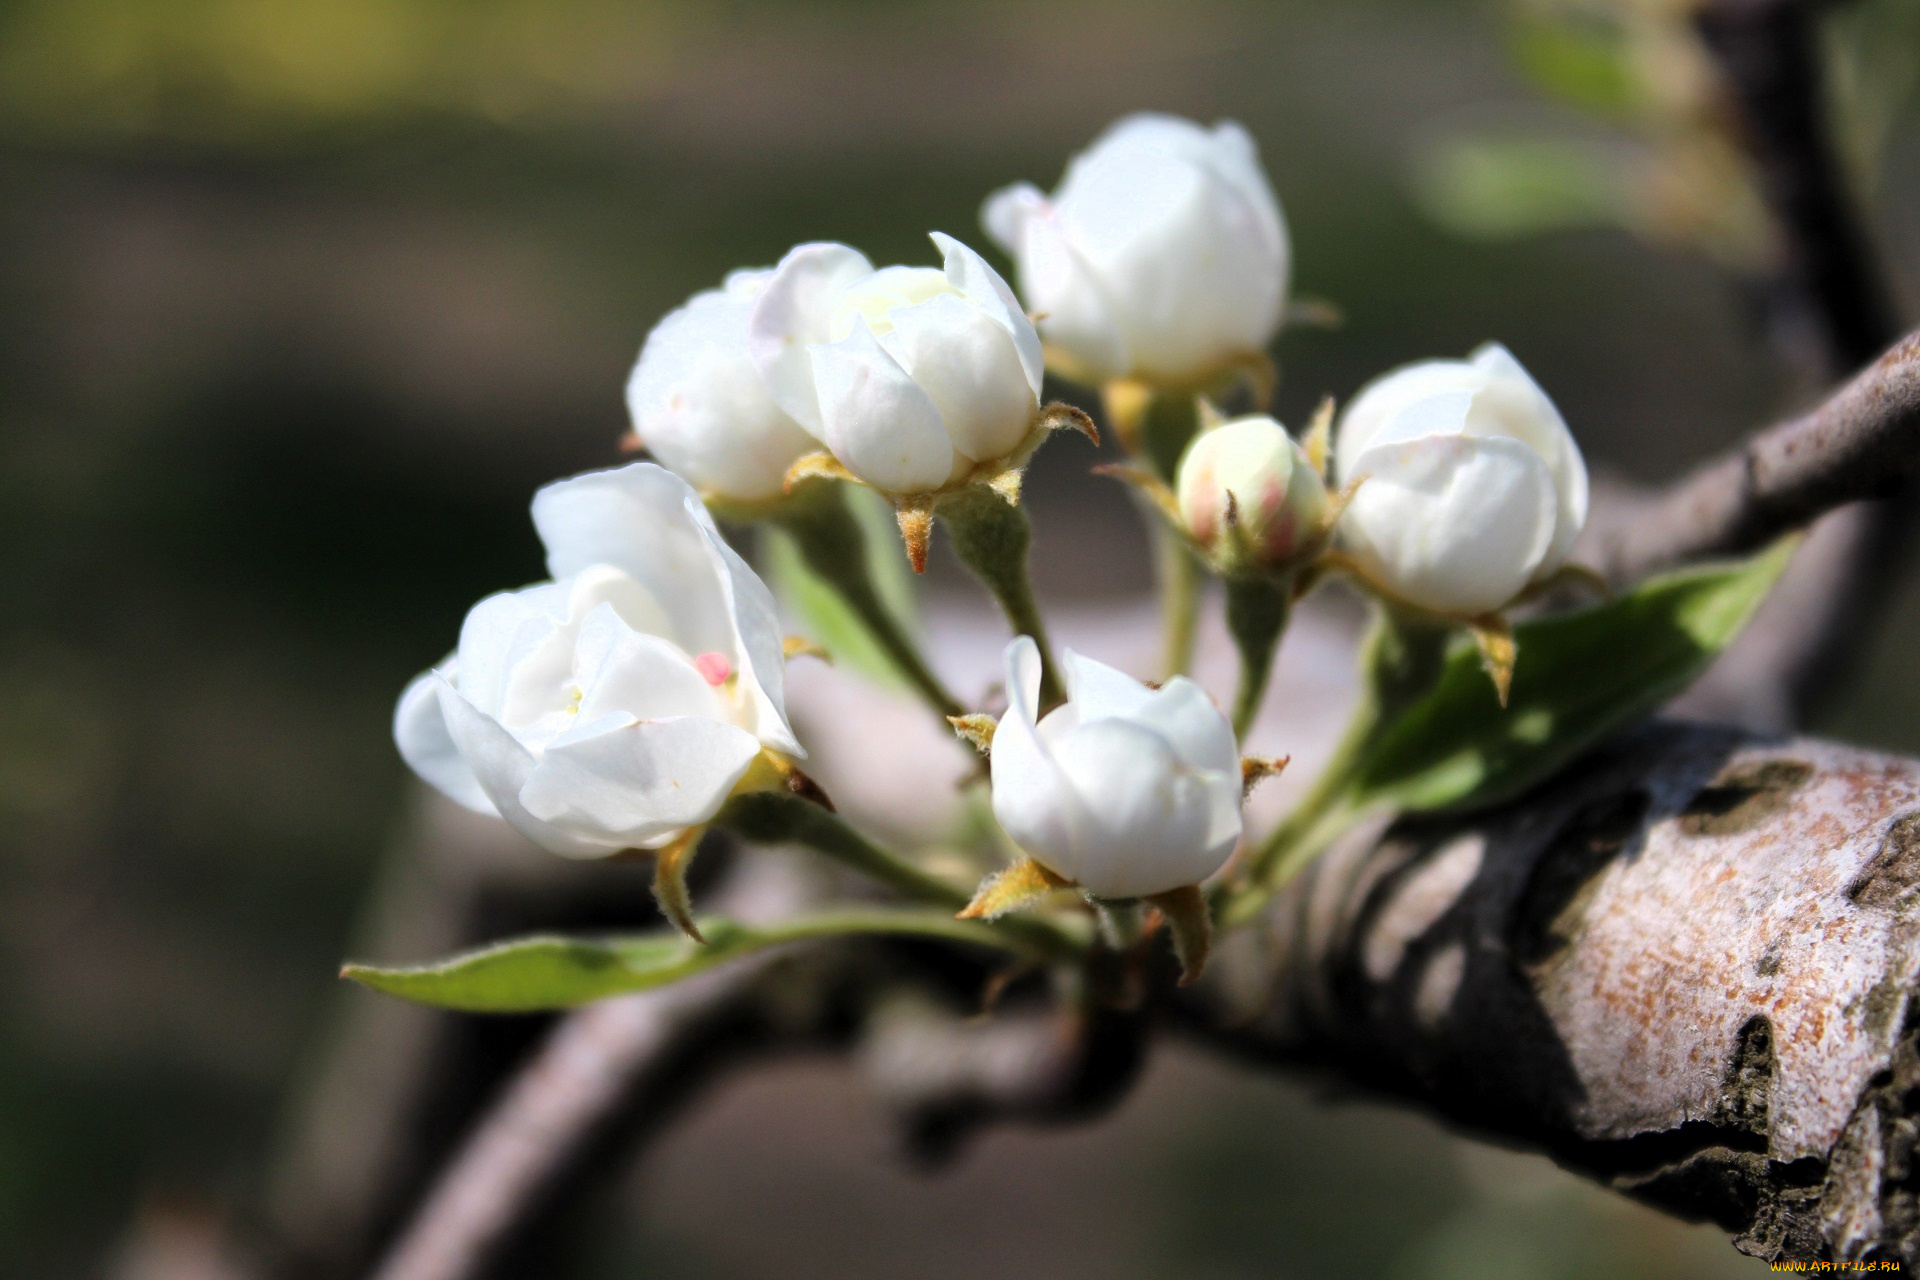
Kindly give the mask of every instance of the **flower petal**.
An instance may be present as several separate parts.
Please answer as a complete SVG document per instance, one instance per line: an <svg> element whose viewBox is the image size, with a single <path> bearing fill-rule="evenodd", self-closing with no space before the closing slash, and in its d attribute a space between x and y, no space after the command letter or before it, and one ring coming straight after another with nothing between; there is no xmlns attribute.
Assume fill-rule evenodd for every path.
<svg viewBox="0 0 1920 1280"><path fill-rule="evenodd" d="M608 717L555 739L529 774L518 799L535 820L572 831L589 832L616 848L656 847L713 818L761 749L753 735L717 720L693 717L638 721L625 717Z"/></svg>
<svg viewBox="0 0 1920 1280"><path fill-rule="evenodd" d="M1239 746L1230 721L1203 688L1187 677L1178 676L1166 682L1136 714L1136 721L1160 733L1169 743L1182 766L1198 778L1206 790L1209 816L1205 843L1209 849L1223 847L1222 859L1238 844L1243 828L1242 804L1243 786Z"/></svg>
<svg viewBox="0 0 1920 1280"><path fill-rule="evenodd" d="M1125 376L1132 370L1133 354L1113 301L1103 280L1070 239L1055 209L1028 221L1020 271L1023 294L1029 306L1042 317L1037 326L1047 343L1067 359L1069 375L1077 380L1095 384Z"/></svg>
<svg viewBox="0 0 1920 1280"><path fill-rule="evenodd" d="M1390 371L1366 383L1341 412L1334 440L1335 473L1340 483L1349 483L1359 474L1357 463L1359 455L1379 440L1417 438L1425 429L1452 435L1462 431L1475 394L1484 386L1484 377L1458 360L1427 360ZM1442 402L1427 409L1415 430L1400 422L1404 411L1430 400ZM1382 432L1392 429L1393 435L1383 438Z"/></svg>
<svg viewBox="0 0 1920 1280"><path fill-rule="evenodd" d="M1047 207L1046 197L1031 183L1019 181L990 194L983 203L980 212L980 223L989 236L1009 257L1018 260L1022 253L1027 220Z"/></svg>
<svg viewBox="0 0 1920 1280"><path fill-rule="evenodd" d="M1001 457L1013 451L1032 430L1039 404L1004 327L967 298L946 293L914 306L897 308L889 314L894 329L885 345L935 407L953 449L975 462Z"/></svg>
<svg viewBox="0 0 1920 1280"><path fill-rule="evenodd" d="M1134 360L1132 372L1174 380L1207 373L1231 356L1265 347L1278 325L1287 289L1289 254L1284 224L1244 132L1232 127L1219 138L1191 122L1165 116L1142 115L1122 121L1070 164L1054 202L1064 235L1102 284Z"/></svg>
<svg viewBox="0 0 1920 1280"><path fill-rule="evenodd" d="M579 691L575 722L583 725L613 713L641 720L686 716L726 719L719 697L684 650L669 641L632 629L609 604L597 607L582 624L574 651L573 680Z"/></svg>
<svg viewBox="0 0 1920 1280"><path fill-rule="evenodd" d="M944 271L951 283L1003 328L1012 341L1020 364L1037 405L1044 375L1044 356L1037 332L1006 281L975 251L955 238L939 232L933 232L930 237L943 254Z"/></svg>
<svg viewBox="0 0 1920 1280"><path fill-rule="evenodd" d="M1415 605L1446 613L1473 615L1501 608L1530 581L1553 543L1558 505L1553 479L1544 462L1529 447L1511 438L1437 435L1404 443L1378 445L1361 453L1354 466L1369 477L1355 494L1340 522L1341 538L1364 567L1392 591Z"/></svg>
<svg viewBox="0 0 1920 1280"><path fill-rule="evenodd" d="M790 464L816 446L814 438L777 405L757 371L747 349L747 323L755 298L772 272L733 272L726 289L701 292L660 321L647 338L627 384L626 398L635 431L655 458L702 489L744 501L777 496Z"/></svg>
<svg viewBox="0 0 1920 1280"><path fill-rule="evenodd" d="M1133 716L1151 700L1154 692L1146 684L1117 669L1069 649L1063 652L1062 667L1070 704L1081 723L1111 716Z"/></svg>
<svg viewBox="0 0 1920 1280"><path fill-rule="evenodd" d="M1559 515L1555 538L1536 575L1551 573L1564 562L1587 519L1590 496L1589 476L1582 455L1564 419L1546 392L1502 344L1489 342L1474 351L1470 362L1489 376L1489 386L1476 398L1475 415L1506 424L1507 430L1536 449L1553 473L1559 502Z"/></svg>
<svg viewBox="0 0 1920 1280"><path fill-rule="evenodd" d="M437 687L441 709L451 738L500 816L530 841L547 851L570 857L599 857L627 847L618 841L558 827L531 815L521 803L520 793L536 767L535 756L495 720L474 706L451 684L441 679Z"/></svg>
<svg viewBox="0 0 1920 1280"><path fill-rule="evenodd" d="M568 579L598 564L618 568L645 588L665 609L661 632L693 654L709 650L732 652L733 625L708 541L717 530L690 485L665 469L651 463L635 463L619 468L590 472L547 485L536 493L532 506L534 525L547 549L548 570L557 579ZM644 630L653 627L630 619Z"/></svg>
<svg viewBox="0 0 1920 1280"><path fill-rule="evenodd" d="M1005 684L1009 705L995 732L990 762L993 810L1003 829L1020 848L1058 874L1075 879L1078 802L1037 732L1037 707L1041 665L1038 647L1029 636L1017 636L1010 642L1004 656Z"/></svg>
<svg viewBox="0 0 1920 1280"><path fill-rule="evenodd" d="M497 816L497 811L453 741L439 702L438 688L442 679L455 682L457 661L452 655L438 667L410 681L396 707L392 733L402 759L424 780L461 806L482 814Z"/></svg>
<svg viewBox="0 0 1920 1280"><path fill-rule="evenodd" d="M502 716L516 673L550 671L554 683L564 679L570 660L566 633L570 586L544 582L519 590L496 593L483 599L470 609L462 624L457 650L462 695L488 716Z"/></svg>
<svg viewBox="0 0 1920 1280"><path fill-rule="evenodd" d="M1204 779L1183 766L1164 736L1143 724L1114 717L1082 724L1053 745L1053 759L1080 801L1081 819L1071 875L1096 896L1117 898L1142 896L1197 883L1219 869L1232 845L1220 849L1211 844L1213 803Z"/></svg>
<svg viewBox="0 0 1920 1280"><path fill-rule="evenodd" d="M830 314L834 293L874 272L871 262L854 248L836 243L810 243L795 247L783 258L753 304L748 323L748 351L775 402L816 438L824 439L824 425L815 390L813 368L807 354L808 347L830 341Z"/></svg>
<svg viewBox="0 0 1920 1280"><path fill-rule="evenodd" d="M590 473L545 487L534 498L534 522L548 548L550 569L558 575L598 563L610 564L632 576L665 607L658 631L690 654L719 651L742 675L741 694L750 712L745 725L769 747L797 757L804 756L785 717L782 631L771 591L721 536L699 498L685 482L656 465L641 463ZM655 630L626 617L638 630Z"/></svg>
<svg viewBox="0 0 1920 1280"><path fill-rule="evenodd" d="M709 532L709 548L724 571L723 586L734 619L741 684L740 696L747 700L751 713L746 726L768 747L799 760L807 757L787 720L784 699L784 633L771 591L740 555L715 532Z"/></svg>
<svg viewBox="0 0 1920 1280"><path fill-rule="evenodd" d="M1231 776L1237 793L1240 773L1240 752L1230 721L1204 688L1186 676L1175 676L1153 692L1145 702L1130 714L1129 718L1156 730L1166 738L1185 768Z"/></svg>
<svg viewBox="0 0 1920 1280"><path fill-rule="evenodd" d="M833 454L860 478L884 491L903 494L926 492L942 487L956 469L955 451L935 403L875 337L863 318L858 318L846 340L807 348L818 393L824 441Z"/></svg>

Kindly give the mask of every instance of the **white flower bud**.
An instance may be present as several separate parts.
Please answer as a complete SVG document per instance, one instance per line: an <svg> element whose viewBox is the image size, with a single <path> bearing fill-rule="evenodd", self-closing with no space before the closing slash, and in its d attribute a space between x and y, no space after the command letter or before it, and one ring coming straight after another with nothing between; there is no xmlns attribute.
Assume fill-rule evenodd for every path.
<svg viewBox="0 0 1920 1280"><path fill-rule="evenodd" d="M782 642L771 594L722 538L688 484L656 465L640 463L554 483L536 493L532 511L554 581L488 597L469 611L455 655L409 684L396 710L394 733L401 754L421 777L467 808L500 816L535 843L558 854L590 858L630 848L658 849L714 817L763 748L793 758L803 754L784 716Z"/></svg>
<svg viewBox="0 0 1920 1280"><path fill-rule="evenodd" d="M1328 508L1325 485L1301 446L1271 416L1255 415L1228 421L1197 435L1181 459L1176 476L1176 493L1181 517L1190 534L1222 565L1283 566L1312 547Z"/></svg>
<svg viewBox="0 0 1920 1280"><path fill-rule="evenodd" d="M924 493L963 479L975 464L1010 454L1036 424L1043 365L1038 337L1008 286L977 253L950 237L934 232L933 241L944 253L944 269L893 266L876 271L862 254L843 245L820 243L798 246L782 260L754 305L749 323L749 349L775 401L857 478L894 495Z"/></svg>
<svg viewBox="0 0 1920 1280"><path fill-rule="evenodd" d="M1334 441L1337 478L1345 484L1365 477L1338 524L1342 544L1381 587L1415 606L1459 616L1473 616L1499 609L1562 566L1587 516L1589 480L1581 453L1552 401L1503 346L1488 343L1466 361L1436 360L1407 365L1368 384L1342 414Z"/></svg>
<svg viewBox="0 0 1920 1280"><path fill-rule="evenodd" d="M1287 291L1291 255L1287 229L1250 135L1236 122L1221 122L1210 130L1176 116L1140 114L1122 118L1071 163L1051 200L1029 184L1016 184L991 195L981 211L986 230L1018 264L1021 293L1064 374L1090 384L1131 377L1190 386L1243 356L1264 351L1280 324Z"/></svg>
<svg viewBox="0 0 1920 1280"><path fill-rule="evenodd" d="M1241 771L1235 736L1226 718L1197 683L1177 676L1156 691L1112 668L1068 651L1063 664L1070 700L1037 719L1041 658L1034 640L1022 635L1011 642L1004 656L1009 707L992 738L991 771L993 812L1010 837L1035 861L1100 898L1131 898L1197 884L1222 867L1241 835Z"/></svg>
<svg viewBox="0 0 1920 1280"><path fill-rule="evenodd" d="M628 380L626 397L635 432L654 458L711 497L751 502L779 495L790 464L816 448L813 438L777 405L756 371L747 349L747 324L753 302L773 272L765 269L730 273L723 289L703 291L661 320L648 337Z"/></svg>

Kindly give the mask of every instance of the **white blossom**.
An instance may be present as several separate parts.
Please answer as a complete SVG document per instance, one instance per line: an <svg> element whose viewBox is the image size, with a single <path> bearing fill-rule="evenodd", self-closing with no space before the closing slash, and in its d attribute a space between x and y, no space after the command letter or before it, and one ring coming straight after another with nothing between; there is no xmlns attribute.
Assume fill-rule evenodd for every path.
<svg viewBox="0 0 1920 1280"><path fill-rule="evenodd" d="M1287 228L1250 136L1237 122L1221 122L1210 129L1168 114L1136 114L1120 120L1071 162L1051 199L1027 182L1007 187L987 199L981 217L990 235L1017 262L1022 298L1040 318L1040 332L1066 375L1091 384L1129 376L1172 384L1192 384L1267 346L1280 324L1287 293L1291 254Z"/></svg>
<svg viewBox="0 0 1920 1280"><path fill-rule="evenodd" d="M732 272L721 289L702 291L660 321L649 335L627 382L626 399L636 434L652 455L709 497L751 502L778 496L790 464L817 447L811 436L777 405L758 375L747 349L747 326L753 303L773 272L763 269Z"/></svg>
<svg viewBox="0 0 1920 1280"><path fill-rule="evenodd" d="M1588 477L1582 456L1557 408L1505 347L1488 343L1465 361L1435 360L1405 366L1368 384L1340 416L1335 443L1337 477L1347 483L1364 478L1339 523L1340 541L1370 579L1402 601L1439 612L1469 617L1500 608L1563 565L1588 514Z"/></svg>
<svg viewBox="0 0 1920 1280"><path fill-rule="evenodd" d="M1004 653L1008 707L993 736L990 766L994 814L1013 841L1035 861L1099 897L1129 899L1196 884L1222 867L1241 835L1241 772L1235 736L1225 716L1196 683L1177 676L1156 691L1117 670L1068 651L1062 664L1070 698L1043 718L1037 717L1041 659L1034 640L1021 635Z"/></svg>
<svg viewBox="0 0 1920 1280"><path fill-rule="evenodd" d="M1249 560L1256 565L1279 566L1296 557L1319 536L1328 504L1324 483L1300 445L1271 416L1253 415L1224 422L1198 435L1181 458L1176 477L1176 495L1182 520L1195 540L1223 561ZM1228 535L1229 505L1240 533Z"/></svg>
<svg viewBox="0 0 1920 1280"><path fill-rule="evenodd" d="M944 254L944 268L892 266L876 270L865 256L843 244L817 243L796 246L779 264L754 304L749 323L749 348L774 400L856 477L887 493L925 493L964 479L975 465L1015 451L1036 425L1043 368L1039 339L1009 287L977 253L953 238L935 232L931 238Z"/></svg>
<svg viewBox="0 0 1920 1280"><path fill-rule="evenodd" d="M535 843L555 853L588 858L631 848L660 848L712 818L763 750L787 757L803 756L784 715L782 641L768 588L721 538L695 492L682 480L654 464L640 463L553 483L535 494L532 515L554 580L485 598L467 614L455 654L408 685L396 711L394 734L402 755L421 777L469 809L499 815Z"/></svg>

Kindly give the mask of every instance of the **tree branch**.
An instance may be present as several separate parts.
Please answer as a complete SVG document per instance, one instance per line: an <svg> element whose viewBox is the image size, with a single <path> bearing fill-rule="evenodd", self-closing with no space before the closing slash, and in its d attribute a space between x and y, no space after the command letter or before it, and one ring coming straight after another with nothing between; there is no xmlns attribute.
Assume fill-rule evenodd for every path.
<svg viewBox="0 0 1920 1280"><path fill-rule="evenodd" d="M1772 345L1815 386L1868 362L1898 332L1898 322L1850 200L1845 176L1834 147L1822 82L1817 25L1821 10L1832 6L1819 0L1710 0L1697 11L1696 27L1723 71L1735 108L1740 140L1753 163L1759 186L1779 228L1778 261L1767 286L1766 309Z"/></svg>
<svg viewBox="0 0 1920 1280"><path fill-rule="evenodd" d="M1272 906L1263 928L1235 935L1188 1024L1214 1043L1271 1063L1315 1066L1407 1099L1490 1135L1546 1151L1565 1164L1679 1216L1717 1221L1745 1251L1767 1258L1920 1261L1920 1197L1908 1179L1920 1141L1920 1012L1911 997L1920 971L1920 764L1809 740L1783 740L1672 722L1645 727L1544 792L1492 815L1406 824L1337 847Z"/></svg>
<svg viewBox="0 0 1920 1280"><path fill-rule="evenodd" d="M744 963L657 991L602 1001L565 1017L459 1151L375 1277L379 1280L460 1280L480 1273L492 1254L546 1196L556 1175L578 1155L600 1125L617 1115L636 1078L667 1055L689 1022L708 1013L747 982L755 966Z"/></svg>
<svg viewBox="0 0 1920 1280"><path fill-rule="evenodd" d="M1756 433L1734 451L1712 461L1651 499L1629 500L1598 522L1588 546L1595 567L1617 582L1629 582L1649 572L1691 560L1752 550L1845 504L1883 496L1920 468L1920 332L1908 335L1813 410Z"/></svg>

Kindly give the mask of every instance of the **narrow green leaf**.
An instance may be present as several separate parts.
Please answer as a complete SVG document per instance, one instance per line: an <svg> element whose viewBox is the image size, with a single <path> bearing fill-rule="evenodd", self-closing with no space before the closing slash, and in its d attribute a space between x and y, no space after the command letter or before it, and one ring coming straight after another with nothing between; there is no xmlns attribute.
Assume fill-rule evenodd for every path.
<svg viewBox="0 0 1920 1280"><path fill-rule="evenodd" d="M343 966L342 976L379 991L427 1005L474 1012L531 1012L566 1008L615 995L660 987L767 948L793 942L839 936L882 934L921 936L1030 954L1032 945L994 925L956 920L949 912L878 908L818 914L769 926L751 926L715 917L699 921L706 945L675 933L599 938L536 936L502 942L418 967Z"/></svg>
<svg viewBox="0 0 1920 1280"><path fill-rule="evenodd" d="M769 522L761 527L763 566L766 578L805 634L825 648L835 665L890 688L909 688L898 667L844 596L807 564L792 534ZM842 496L855 515L878 599L908 637L919 634L917 602L911 575L890 508L876 493L846 484Z"/></svg>
<svg viewBox="0 0 1920 1280"><path fill-rule="evenodd" d="M1742 563L1685 570L1653 579L1617 599L1584 611L1522 624L1513 630L1519 653L1507 708L1503 710L1472 646L1454 648L1434 689L1383 730L1357 769L1349 794L1356 809L1384 803L1405 811L1476 807L1508 798L1551 775L1606 734L1656 709L1687 686L1739 633L1789 560L1798 539L1788 539Z"/></svg>
<svg viewBox="0 0 1920 1280"><path fill-rule="evenodd" d="M1648 105L1649 96L1626 30L1617 20L1580 21L1565 13L1550 17L1522 17L1510 27L1510 48L1521 69L1541 88L1576 106L1615 119L1628 119Z"/></svg>
<svg viewBox="0 0 1920 1280"><path fill-rule="evenodd" d="M1438 140L1415 156L1414 193L1423 211L1446 229L1468 238L1497 240L1577 227L1606 226L1637 229L1638 219L1630 148L1622 145L1529 132L1501 131L1475 135L1458 135Z"/></svg>

